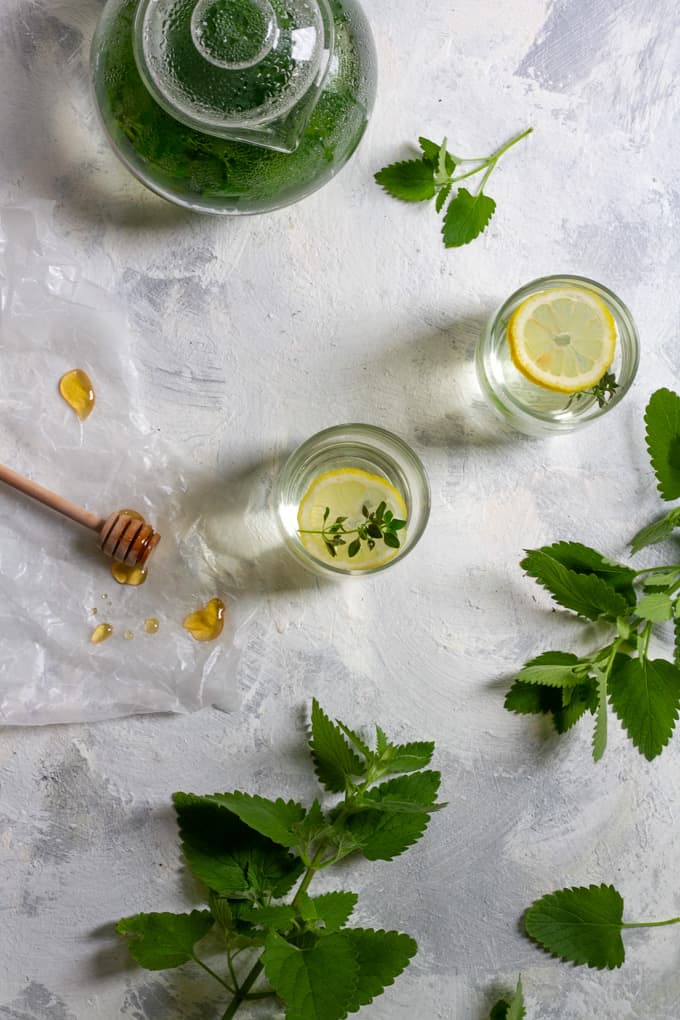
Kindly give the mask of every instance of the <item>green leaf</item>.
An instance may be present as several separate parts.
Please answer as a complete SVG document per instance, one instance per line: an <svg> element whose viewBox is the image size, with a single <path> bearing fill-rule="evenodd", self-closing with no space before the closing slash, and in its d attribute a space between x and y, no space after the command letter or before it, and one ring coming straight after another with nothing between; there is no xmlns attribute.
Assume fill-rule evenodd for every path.
<svg viewBox="0 0 680 1020"><path fill-rule="evenodd" d="M290 889L304 868L300 859L290 854L286 849L250 827L231 811L215 802L213 798L175 792L173 799L178 819L184 856L193 875L218 893L240 897L254 895L259 896L282 896Z"/></svg>
<svg viewBox="0 0 680 1020"><path fill-rule="evenodd" d="M375 180L384 190L394 197L403 201L416 202L428 200L435 196L434 176L435 168L431 163L425 160L409 160L397 162L387 166L375 174Z"/></svg>
<svg viewBox="0 0 680 1020"><path fill-rule="evenodd" d="M116 926L116 931L123 936L129 937L128 948L134 959L142 966L153 971L177 967L189 961L193 956L194 945L208 933L213 926L214 920L211 912L195 910L188 914L160 913L142 913L121 919Z"/></svg>
<svg viewBox="0 0 680 1020"><path fill-rule="evenodd" d="M356 953L342 932L321 938L308 948L300 948L292 945L279 935L272 933L268 938L261 958L266 976L272 987L286 1005L285 1020L341 1020L347 1013L349 1005L358 992L360 970Z"/></svg>
<svg viewBox="0 0 680 1020"><path fill-rule="evenodd" d="M663 388L653 393L647 406L645 414L647 446L652 466L657 478L657 486L663 499L671 500L680 498L680 396L669 389Z"/></svg>
<svg viewBox="0 0 680 1020"><path fill-rule="evenodd" d="M400 548L400 543L399 539L396 534L391 531L386 531L383 535L383 540L386 546L397 549Z"/></svg>
<svg viewBox="0 0 680 1020"><path fill-rule="evenodd" d="M595 712L597 707L597 690L592 680L567 689L571 695L568 705L564 705L562 695L564 689L524 684L516 680L505 698L505 709L520 714L546 714L551 713L556 731L561 734L567 732L583 715L587 711Z"/></svg>
<svg viewBox="0 0 680 1020"><path fill-rule="evenodd" d="M450 202L445 215L442 230L445 246L450 248L462 246L470 242L482 233L488 224L495 210L495 203L493 199L483 194L472 195L464 188L460 188L455 196Z"/></svg>
<svg viewBox="0 0 680 1020"><path fill-rule="evenodd" d="M653 544L659 543L669 537L672 533L680 524L680 512L677 508L670 511L662 518L641 529L634 537L631 542L631 553L635 554L643 548Z"/></svg>
<svg viewBox="0 0 680 1020"><path fill-rule="evenodd" d="M440 213L448 198L453 187L449 184L441 188L437 193L435 205L436 212Z"/></svg>
<svg viewBox="0 0 680 1020"><path fill-rule="evenodd" d="M676 667L680 667L680 619L676 618L673 625L674 633L674 663Z"/></svg>
<svg viewBox="0 0 680 1020"><path fill-rule="evenodd" d="M376 725L376 748L379 756L383 755L390 745L390 743L384 731L380 726Z"/></svg>
<svg viewBox="0 0 680 1020"><path fill-rule="evenodd" d="M561 889L534 902L525 915L526 932L548 952L564 960L599 969L620 967L625 957L621 935L623 904L622 896L611 886L603 885Z"/></svg>
<svg viewBox="0 0 680 1020"><path fill-rule="evenodd" d="M595 574L626 599L627 604L633 606L637 598L633 587L637 573L630 567L608 559L594 549L577 542L558 542L543 548L552 558L568 569L581 574Z"/></svg>
<svg viewBox="0 0 680 1020"><path fill-rule="evenodd" d="M353 949L359 966L358 985L347 1006L347 1011L351 1013L370 1003L383 992L384 988L392 984L397 976L403 971L417 951L417 943L408 935L392 931L365 929L345 929L342 934Z"/></svg>
<svg viewBox="0 0 680 1020"><path fill-rule="evenodd" d="M366 803L373 799L377 808L364 810L350 816L346 823L346 828L358 845L363 855L370 860L390 860L404 852L421 837L428 824L431 811L436 809L434 804L439 784L439 773L413 773L390 781L368 791ZM412 779L419 781L422 777L426 777L423 782L411 783Z"/></svg>
<svg viewBox="0 0 680 1020"><path fill-rule="evenodd" d="M440 145L423 137L419 137L419 144L425 160L433 165L434 168L438 167L442 148L445 144ZM452 174L456 165L453 156L447 151L445 161L445 168L448 174Z"/></svg>
<svg viewBox="0 0 680 1020"><path fill-rule="evenodd" d="M491 1012L489 1020L524 1020L526 1013L524 1002L523 991L520 977L517 984L516 991L510 1003L503 999L496 1003Z"/></svg>
<svg viewBox="0 0 680 1020"><path fill-rule="evenodd" d="M367 743L353 730L341 721L340 720L336 720L338 726L342 731L362 754L368 759L372 758L373 754Z"/></svg>
<svg viewBox="0 0 680 1020"><path fill-rule="evenodd" d="M285 802L280 798L275 801L256 795L251 795L237 791L229 793L217 793L204 798L230 810L248 826L282 846L291 847L298 844L299 836L297 826L305 817L305 809L301 804L291 801Z"/></svg>
<svg viewBox="0 0 680 1020"><path fill-rule="evenodd" d="M430 810L435 803L441 780L440 772L427 770L399 776L371 788L364 794L363 804L374 803L384 810L410 813L414 810Z"/></svg>
<svg viewBox="0 0 680 1020"><path fill-rule="evenodd" d="M420 742L413 742L401 745L390 745L380 759L382 769L384 774L408 773L424 768L430 763L435 747L434 742L424 741Z"/></svg>
<svg viewBox="0 0 680 1020"><path fill-rule="evenodd" d="M361 547L361 543L358 538L350 542L348 549L348 556L351 558L357 555Z"/></svg>
<svg viewBox="0 0 680 1020"><path fill-rule="evenodd" d="M640 618L654 622L662 622L670 619L673 614L673 603L669 595L660 592L656 592L645 595L638 603L635 610L635 614Z"/></svg>
<svg viewBox="0 0 680 1020"><path fill-rule="evenodd" d="M344 792L348 778L366 775L366 764L356 754L348 744L340 727L332 722L321 708L317 700L313 698L311 720L312 731L310 742L310 748L318 780L331 792Z"/></svg>
<svg viewBox="0 0 680 1020"><path fill-rule="evenodd" d="M338 930L344 927L358 901L358 897L355 893L346 891L334 891L311 898L307 893L299 893L297 897L298 907L301 915L305 921L316 929L319 934L327 934Z"/></svg>
<svg viewBox="0 0 680 1020"><path fill-rule="evenodd" d="M558 604L592 620L602 617L609 619L627 615L629 605L626 599L611 585L595 574L585 574L567 568L552 555L551 547L544 547L537 550L527 550L527 555L520 564L529 576L533 577L539 585L547 589Z"/></svg>
<svg viewBox="0 0 680 1020"><path fill-rule="evenodd" d="M597 701L596 718L592 746L593 760L597 762L603 757L607 744L607 703L608 683L607 672L603 669L596 669L597 691Z"/></svg>
<svg viewBox="0 0 680 1020"><path fill-rule="evenodd" d="M577 669L573 665L541 663L536 663L536 660L531 660L517 673L517 680L525 684L534 684L542 686L557 687L575 686L583 682L584 676L584 670L582 666Z"/></svg>
<svg viewBox="0 0 680 1020"><path fill-rule="evenodd" d="M296 916L295 908L285 904L257 907L245 903L239 913L239 918L250 923L255 927L262 928L274 931L284 932L292 927Z"/></svg>
<svg viewBox="0 0 680 1020"><path fill-rule="evenodd" d="M677 719L680 702L680 670L676 665L661 659L644 661L617 656L609 679L609 697L614 710L637 749L649 760L659 755L670 739Z"/></svg>

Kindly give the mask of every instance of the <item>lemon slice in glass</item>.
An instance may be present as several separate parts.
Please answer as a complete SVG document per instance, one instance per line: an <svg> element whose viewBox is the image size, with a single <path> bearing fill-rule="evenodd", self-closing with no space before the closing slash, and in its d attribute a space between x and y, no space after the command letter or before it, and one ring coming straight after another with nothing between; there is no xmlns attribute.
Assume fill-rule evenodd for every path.
<svg viewBox="0 0 680 1020"><path fill-rule="evenodd" d="M614 358L617 335L615 322L610 312L600 298L584 288L565 286L539 292L527 298L515 309L508 323L508 342L511 358L516 368L533 383L552 391L572 393L587 389L597 384L610 366Z"/></svg>
<svg viewBox="0 0 680 1020"><path fill-rule="evenodd" d="M378 567L394 558L401 550L386 544L382 538L372 538L372 549L366 539L362 540L355 556L349 557L350 544L357 538L356 529L368 523L363 511L375 512L382 503L386 504L384 514L401 521L407 519L407 509L402 495L386 478L353 468L340 468L319 475L314 479L302 498L298 510L298 534L305 549L313 556L326 563L330 562L341 568L362 569ZM333 540L333 533L328 531L339 517L346 519L341 523L345 533L341 535L346 544L334 545L335 557L328 548L327 542ZM403 547L406 532L404 528L397 532L399 543Z"/></svg>

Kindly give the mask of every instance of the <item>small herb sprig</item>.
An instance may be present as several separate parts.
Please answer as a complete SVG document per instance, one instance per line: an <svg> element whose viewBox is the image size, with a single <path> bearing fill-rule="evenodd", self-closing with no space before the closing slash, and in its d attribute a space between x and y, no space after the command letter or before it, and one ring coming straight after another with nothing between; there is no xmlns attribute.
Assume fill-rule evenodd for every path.
<svg viewBox="0 0 680 1020"><path fill-rule="evenodd" d="M588 620L600 622L609 630L608 639L591 654L580 656L565 651L547 651L524 664L505 699L505 708L516 713L551 714L557 733L566 732L587 710L595 715L593 758L599 761L607 744L607 705L608 701L636 747L649 761L661 753L672 735L680 707L680 563L636 569L608 559L595 550L575 542L561 542L528 551L521 564L525 571L550 593L557 604ZM662 499L680 499L680 396L665 388L652 394L645 413L647 447ZM669 537L680 524L680 507L638 532L631 542L631 553ZM675 637L674 661L649 656L653 625L673 620Z"/></svg>
<svg viewBox="0 0 680 1020"><path fill-rule="evenodd" d="M414 940L402 932L346 927L358 898L352 891L331 891L313 897L308 890L315 875L354 854L371 861L390 861L422 837L432 813L444 805L435 803L441 774L427 768L434 751L433 742L391 743L381 728L376 726L375 748L341 721L332 722L314 699L312 706L310 748L317 779L336 798L325 809L317 798L309 805L238 792L201 795L177 793L173 796L185 862L193 876L207 888L207 908L186 913L141 913L121 919L116 930L128 939L129 952L140 965L151 970L173 968L192 961L210 975L231 997L221 1020L231 1020L244 1002L271 997L283 1002L287 1020L339 1020L374 1000L402 972L418 949ZM226 973L219 974L210 955L217 944L226 955ZM200 956L197 947L210 933L219 935L217 942L206 939ZM242 952L251 957L245 969L239 960Z"/></svg>
<svg viewBox="0 0 680 1020"><path fill-rule="evenodd" d="M364 521L355 528L346 528L347 516L337 516L329 525L330 507L325 507L323 517L323 528L316 530L300 530L298 534L316 534L321 536L331 557L337 557L337 547L347 545L347 536L352 535L357 536L348 543L347 554L349 558L355 557L359 552L364 541L370 551L375 548L376 541L381 540L390 548L400 549L400 542L397 532L406 527L406 521L394 517L392 511L388 510L386 504L383 500L375 510L370 510L366 505L362 506L362 514Z"/></svg>
<svg viewBox="0 0 680 1020"><path fill-rule="evenodd" d="M489 1020L524 1020L526 1013L522 986L521 977L518 980L515 992L511 1000L501 999L495 1004L491 1011Z"/></svg>
<svg viewBox="0 0 680 1020"><path fill-rule="evenodd" d="M442 228L443 243L448 248L464 246L484 231L495 211L496 202L483 191L500 157L510 148L534 130L530 128L515 136L489 156L481 158L466 158L454 155L448 151L446 137L440 145L424 137L418 138L422 154L420 158L401 161L388 165L375 174L375 180L392 196L403 201L412 202L428 201L435 197L435 210L440 213L448 201ZM484 173L478 188L474 194L458 184L479 173Z"/></svg>
<svg viewBox="0 0 680 1020"><path fill-rule="evenodd" d="M524 921L526 933L546 951L565 961L600 969L615 969L620 967L626 958L621 932L625 929L666 926L680 923L680 916L662 921L622 922L624 902L620 893L611 885L602 884L561 889L546 895L533 903L525 913Z"/></svg>

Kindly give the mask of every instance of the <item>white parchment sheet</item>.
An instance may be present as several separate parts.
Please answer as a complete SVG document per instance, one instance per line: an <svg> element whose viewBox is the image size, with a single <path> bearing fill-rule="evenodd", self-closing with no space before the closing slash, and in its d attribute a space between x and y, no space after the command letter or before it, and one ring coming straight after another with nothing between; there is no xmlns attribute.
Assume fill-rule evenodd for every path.
<svg viewBox="0 0 680 1020"><path fill-rule="evenodd" d="M146 421L134 359L134 345L123 308L72 264L49 228L27 210L0 209L0 461L102 516L123 508L137 509L161 532L162 541L151 559L148 580L137 589L117 584L93 534L0 483L0 724L24 725L93 720L145 712L196 710L211 703L227 709L235 703L235 673L250 613L225 586L218 567L205 556L205 538L195 521L188 525L182 509L187 487L181 472L180 458ZM228 621L219 640L198 643L181 627L184 617L216 596L224 599ZM86 370L96 391L96 406L83 424L58 393L59 378L73 367ZM101 621L113 625L113 635L102 644L91 644L90 633ZM155 635L143 631L146 618L157 618L161 626Z"/></svg>

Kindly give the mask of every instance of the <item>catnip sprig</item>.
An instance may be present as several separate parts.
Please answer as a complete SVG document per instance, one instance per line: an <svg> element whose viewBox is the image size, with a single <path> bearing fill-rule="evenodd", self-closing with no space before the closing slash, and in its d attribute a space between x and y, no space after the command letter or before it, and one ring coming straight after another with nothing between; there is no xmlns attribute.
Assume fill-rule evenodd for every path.
<svg viewBox="0 0 680 1020"><path fill-rule="evenodd" d="M625 961L625 952L621 933L625 929L659 927L680 923L680 916L663 921L623 922L624 900L614 886L602 884L561 889L546 895L534 902L526 912L524 920L526 933L545 950L565 961L600 969L617 969Z"/></svg>
<svg viewBox="0 0 680 1020"><path fill-rule="evenodd" d="M404 933L346 926L359 897L348 891L333 891L311 896L308 889L318 873L351 855L386 861L402 853L422 836L432 813L444 805L435 803L441 775L427 768L434 752L433 742L393 744L377 726L374 747L342 722L333 722L314 699L312 706L310 748L318 780L335 798L325 808L317 798L307 807L294 801L274 800L237 791L207 795L177 793L173 796L186 864L193 876L206 887L207 908L186 914L142 913L120 920L116 931L128 938L129 951L139 964L154 971L194 962L231 995L221 1020L231 1020L245 1001L271 997L283 1002L287 1020L339 1020L373 1001L401 973L417 950L415 941ZM218 973L204 958L214 948L215 936L226 956L224 973ZM246 968L241 962L242 952L251 957Z"/></svg>
<svg viewBox="0 0 680 1020"><path fill-rule="evenodd" d="M565 651L548 651L527 662L518 674L504 702L507 709L516 713L551 714L557 733L565 732L588 711L596 716L592 756L599 761L607 744L607 703L611 705L635 746L649 761L661 753L671 737L680 711L680 563L636 569L608 559L593 549L575 542L561 542L528 551L521 564L527 574L548 590L558 605L602 626L607 639L592 653L580 656ZM666 499L680 498L680 465L675 452L680 446L680 397L667 389L654 392L646 409L647 444L661 495ZM674 509L665 517L642 529L632 540L632 553L668 537L680 523L680 509ZM654 626L671 620L675 628L674 661L650 656L650 643Z"/></svg>
<svg viewBox="0 0 680 1020"><path fill-rule="evenodd" d="M386 504L383 500L375 510L370 510L366 505L362 506L363 523L352 529L345 526L348 520L347 516L338 516L328 524L331 511L328 506L324 509L322 529L313 530L309 529L300 530L298 534L317 534L321 536L331 557L337 557L337 547L347 544L347 536L352 535L357 536L349 543L347 553L349 558L356 557L365 541L369 550L373 550L377 540L382 540L389 548L400 549L400 542L397 532L406 527L406 521L395 518L392 511L388 510Z"/></svg>
<svg viewBox="0 0 680 1020"><path fill-rule="evenodd" d="M465 158L448 153L446 138L440 145L424 137L418 138L422 154L421 158L402 161L388 165L375 174L375 180L392 196L403 201L416 202L435 199L436 212L440 213L448 201L442 228L445 247L460 247L470 242L484 231L495 211L496 203L484 190L489 177L503 154L511 147L531 133L534 129L530 128L515 136L489 156L481 158ZM479 174L483 175L476 192L472 193L459 183Z"/></svg>

